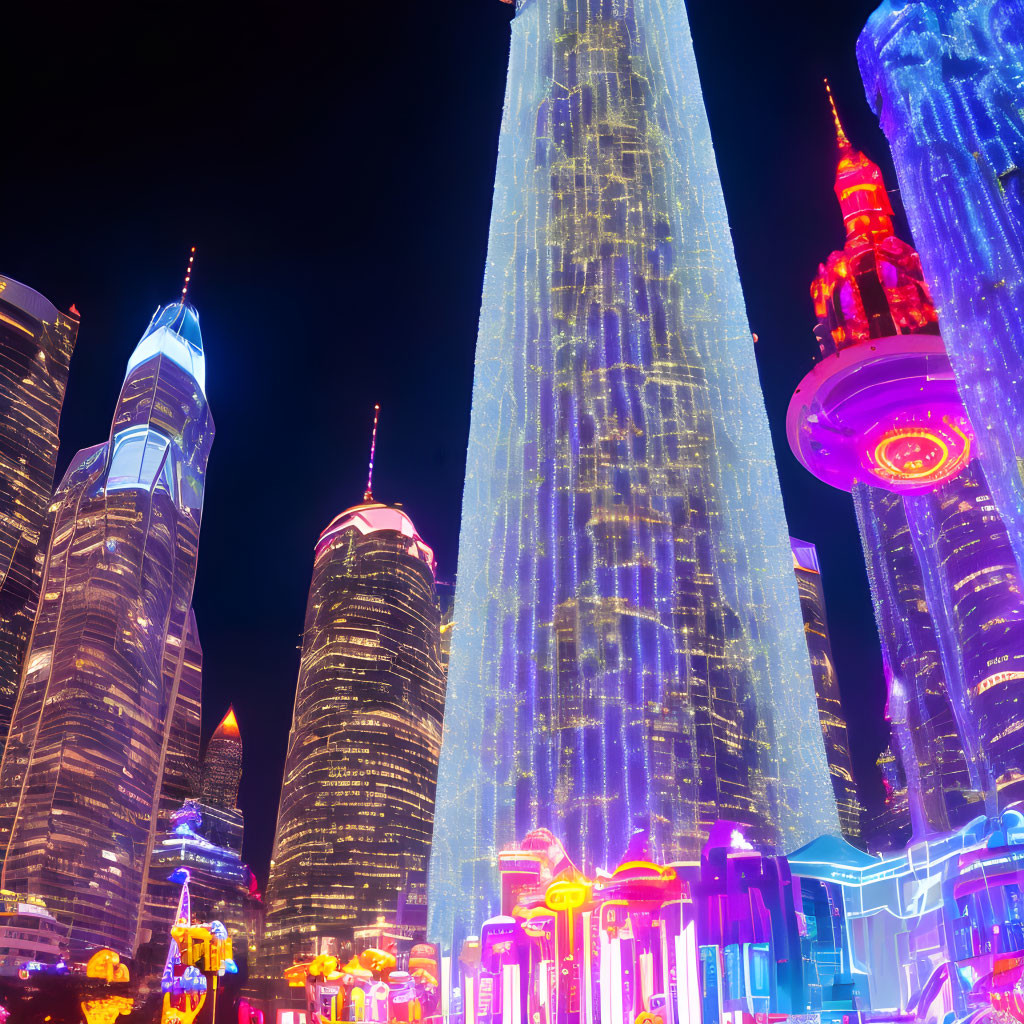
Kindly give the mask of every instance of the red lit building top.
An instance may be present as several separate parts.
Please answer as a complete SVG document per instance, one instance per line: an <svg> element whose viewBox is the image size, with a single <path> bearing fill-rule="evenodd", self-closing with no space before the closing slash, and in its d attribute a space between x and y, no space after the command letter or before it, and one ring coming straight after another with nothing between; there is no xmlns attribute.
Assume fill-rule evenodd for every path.
<svg viewBox="0 0 1024 1024"><path fill-rule="evenodd" d="M233 709L230 705L227 712L214 732L212 738L219 738L232 739L240 741L240 733L237 721Z"/></svg>
<svg viewBox="0 0 1024 1024"><path fill-rule="evenodd" d="M874 339L919 332L938 333L937 317L926 287L917 251L893 234L892 208L879 166L853 147L846 135L829 91L840 157L837 165L835 190L842 212L846 233L844 249L831 253L810 288L819 324L816 332L823 356Z"/></svg>

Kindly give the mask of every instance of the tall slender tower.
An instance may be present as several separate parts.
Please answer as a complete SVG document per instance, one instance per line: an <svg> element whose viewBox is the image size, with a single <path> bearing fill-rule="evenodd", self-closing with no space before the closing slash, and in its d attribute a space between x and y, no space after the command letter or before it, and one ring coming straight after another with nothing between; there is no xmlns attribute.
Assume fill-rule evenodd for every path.
<svg viewBox="0 0 1024 1024"><path fill-rule="evenodd" d="M986 474L1018 563L1024 569L1024 439L1019 424L1024 405L1024 195L1024 2L1020 0L885 0L870 17L856 47L869 104L876 112L891 147L903 203L940 318L947 347L968 414L977 431Z"/></svg>
<svg viewBox="0 0 1024 1024"><path fill-rule="evenodd" d="M814 680L820 721L828 765L843 835L849 842L858 842L861 834L861 808L853 775L847 723L842 707L840 691L831 644L820 565L815 544L791 537L794 567L799 589L806 637Z"/></svg>
<svg viewBox="0 0 1024 1024"><path fill-rule="evenodd" d="M1009 684L1024 677L1024 593L1006 528L994 506L972 428L964 410L915 249L893 235L892 212L878 166L851 146L836 115L839 156L836 189L847 231L845 248L830 255L812 286L822 359L799 385L791 401L787 426L794 453L820 479L854 493L889 684L889 712L908 789L914 829L920 833L957 827L981 810L986 793L1001 804L1020 799L1024 783L1024 713L1015 708Z"/></svg>
<svg viewBox="0 0 1024 1024"><path fill-rule="evenodd" d="M0 745L6 737L40 590L42 562L41 540L51 493L59 444L58 427L78 325L76 314L61 314L38 292L0 275Z"/></svg>
<svg viewBox="0 0 1024 1024"><path fill-rule="evenodd" d="M426 880L444 705L444 686L434 557L401 507L374 502L369 484L363 502L339 514L316 542L291 731L289 737L268 888L266 925L261 952L261 974L276 979L298 957L325 951L346 956L356 928L375 924L381 916L410 939L422 935L426 926Z"/></svg>
<svg viewBox="0 0 1024 1024"><path fill-rule="evenodd" d="M775 462L683 0L519 0L514 21L477 350L446 719L431 867L431 935L447 944L498 910L496 853L540 825L562 837L574 862L601 867L618 862L632 828L645 828L657 858L696 856L707 831L719 816L743 823L752 838L790 848L838 826L825 760Z"/></svg>
<svg viewBox="0 0 1024 1024"><path fill-rule="evenodd" d="M107 442L77 453L52 501L53 526L44 566L42 597L30 640L21 687L0 772L0 834L6 847L2 887L41 897L70 928L71 952L78 957L103 944L126 956L134 952L142 904L143 879L156 828L161 785L185 670L206 466L215 431L206 398L204 358L198 316L193 306L177 302L158 309L130 359Z"/></svg>

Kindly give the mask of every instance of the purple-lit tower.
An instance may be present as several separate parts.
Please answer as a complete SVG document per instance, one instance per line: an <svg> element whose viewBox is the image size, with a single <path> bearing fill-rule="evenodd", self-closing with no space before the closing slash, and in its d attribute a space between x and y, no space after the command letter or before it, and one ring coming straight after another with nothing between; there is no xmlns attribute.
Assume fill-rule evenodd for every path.
<svg viewBox="0 0 1024 1024"><path fill-rule="evenodd" d="M853 148L835 117L840 151L836 187L847 233L845 248L830 255L812 286L822 358L795 390L786 425L793 453L821 480L854 493L889 687L888 713L907 786L913 828L922 833L958 826L982 810L985 793L1001 804L1020 798L1024 752L1024 714L1005 702L1011 681L1024 677L1024 608L1019 577L1005 527L996 511L977 454L974 433L960 399L916 251L893 234L892 212L879 167Z"/></svg>
<svg viewBox="0 0 1024 1024"><path fill-rule="evenodd" d="M992 491L1020 565L1024 566L1024 435L1019 426L1024 407L1024 124L1024 4L1019 0L884 0L869 19L856 48L867 96L890 143L904 207L940 317L947 347L968 414L975 427Z"/></svg>
<svg viewBox="0 0 1024 1024"><path fill-rule="evenodd" d="M130 358L107 440L77 452L52 500L53 526L42 572L42 591L0 774L0 835L6 852L1 883L4 888L42 898L56 918L70 929L70 952L81 959L100 945L131 956L138 942L146 869L157 828L160 807L185 788L198 725L199 647L190 606L195 578L206 466L215 431L205 392L205 361L197 311L183 300L158 309Z"/></svg>

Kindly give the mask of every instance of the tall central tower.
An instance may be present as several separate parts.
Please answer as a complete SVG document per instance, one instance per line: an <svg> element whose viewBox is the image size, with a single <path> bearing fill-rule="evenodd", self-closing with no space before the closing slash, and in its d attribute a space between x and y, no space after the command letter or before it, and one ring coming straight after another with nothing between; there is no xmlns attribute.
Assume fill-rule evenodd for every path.
<svg viewBox="0 0 1024 1024"><path fill-rule="evenodd" d="M477 351L455 614L430 884L432 934L446 943L496 909L496 853L533 828L545 825L561 836L575 862L602 867L618 860L632 827L645 827L659 858L695 855L708 828L720 816L744 823L753 838L790 847L836 826L773 452L683 0L518 0L512 40Z"/></svg>

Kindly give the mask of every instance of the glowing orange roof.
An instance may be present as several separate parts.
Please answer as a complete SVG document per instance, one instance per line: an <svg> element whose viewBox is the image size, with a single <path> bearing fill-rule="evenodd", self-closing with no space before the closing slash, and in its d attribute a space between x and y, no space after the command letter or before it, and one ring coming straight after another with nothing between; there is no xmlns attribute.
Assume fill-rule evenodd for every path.
<svg viewBox="0 0 1024 1024"><path fill-rule="evenodd" d="M226 738L240 740L240 733L237 721L232 706L229 706L228 711L214 732L212 738Z"/></svg>

